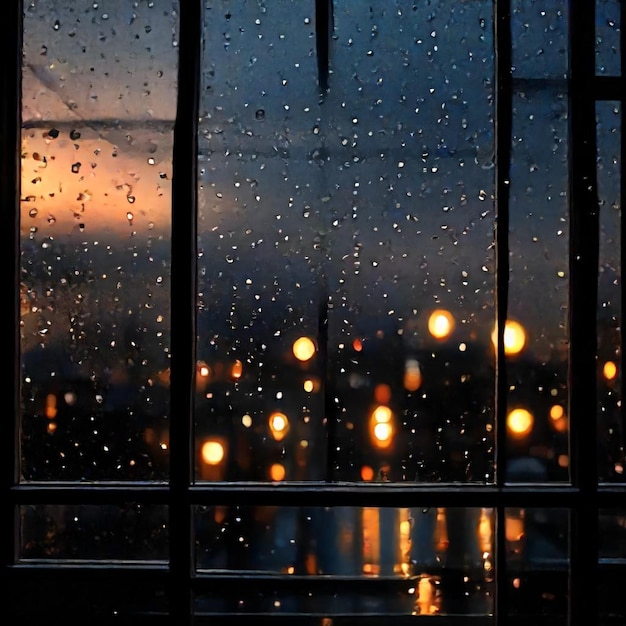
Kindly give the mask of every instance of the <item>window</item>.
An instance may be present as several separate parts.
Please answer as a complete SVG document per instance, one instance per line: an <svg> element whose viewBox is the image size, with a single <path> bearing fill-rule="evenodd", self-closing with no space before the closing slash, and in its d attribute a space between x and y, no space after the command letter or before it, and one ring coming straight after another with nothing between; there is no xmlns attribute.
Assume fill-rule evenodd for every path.
<svg viewBox="0 0 626 626"><path fill-rule="evenodd" d="M71 622L207 624L260 623L319 624L441 623L506 624L622 624L625 618L626 528L621 323L623 4L617 0L536 2L529 0L378 0L36 1L5 7L11 51L2 70L2 193L13 227L5 230L6 283L14 286L10 429L4 455L5 567L15 620L28 625L50 617Z"/></svg>

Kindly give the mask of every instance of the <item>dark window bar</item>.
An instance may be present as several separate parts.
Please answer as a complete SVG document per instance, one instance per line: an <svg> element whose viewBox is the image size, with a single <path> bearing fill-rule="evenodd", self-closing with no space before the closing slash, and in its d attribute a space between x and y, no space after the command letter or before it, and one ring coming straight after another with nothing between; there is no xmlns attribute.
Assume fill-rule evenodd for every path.
<svg viewBox="0 0 626 626"><path fill-rule="evenodd" d="M570 180L570 291L569 297L570 351L569 371L570 443L570 464L572 481L587 504L573 509L571 519L569 618L571 626L586 623L590 616L598 616L597 589L586 585L585 580L597 580L598 558L598 515L597 498L598 476L598 456L596 446L588 443L597 441L596 415L597 284L599 245L599 217L596 174L596 128L595 95L589 87L595 79L595 29L589 25L595 25L595 0L570 3L570 134L569 172ZM585 596L585 588L590 594Z"/></svg>
<svg viewBox="0 0 626 626"><path fill-rule="evenodd" d="M9 309L9 323L5 327L12 337L6 337L5 346L10 348L5 355L3 382L5 391L4 404L7 418L4 424L2 443L2 485L3 501L1 526L4 530L2 545L2 562L4 570L13 564L16 555L17 535L14 500L10 495L11 490L18 480L17 470L19 453L18 424L19 404L19 196L19 187L15 182L19 180L20 164L20 129L21 111L20 107L22 44L22 2L9 2L3 11L3 16L11 26L6 33L2 65L0 69L0 88L2 95L0 99L0 200L5 220L2 232L2 273L10 302Z"/></svg>
<svg viewBox="0 0 626 626"><path fill-rule="evenodd" d="M280 485L233 483L193 485L193 380L195 365L196 214L197 103L201 46L202 0L180 2L179 89L175 132L172 224L172 282L176 290L172 299L172 351L171 370L172 416L170 428L171 484L18 484L19 420L10 420L4 442L2 482L4 498L3 566L14 589L46 576L102 576L104 581L125 576L114 565L15 565L18 526L15 507L20 504L53 503L118 503L124 501L169 503L172 562L123 569L135 576L167 577L171 599L169 624L203 623L201 616L193 619L192 592L221 578L194 579L191 505L198 504L408 506L480 506L497 508L497 545L504 545L504 511L506 507L564 507L572 510L569 625L573 626L594 621L599 605L588 580L595 580L598 567L598 508L623 507L625 486L597 484L598 457L590 441L596 441L595 355L598 242L595 135L595 101L621 100L623 109L624 79L620 77L595 77L594 61L595 0L571 3L571 57L570 106L571 118L571 258L570 331L571 335L570 386L572 485L508 485L503 482L506 451L506 376L502 334L506 315L508 279L508 171L511 126L510 33L510 1L496 2L497 87L497 172L498 344L496 485L393 485L360 485L333 483L284 484ZM10 227L3 229L3 275L13 297L12 319L15 331L19 328L19 188L20 95L22 19L23 3L17 0L6 5L5 59L0 72L0 128L3 139L0 166L2 200ZM328 88L332 26L332 0L316 0L316 11L319 82L322 93ZM507 573L503 550L497 550L496 625L516 623L506 610ZM6 379L11 381L12 394L7 413L19 415L19 332L14 332ZM241 617L224 615L207 620L214 624L238 624ZM482 617L462 617L463 624L485 623ZM297 623L293 618L269 617L271 623ZM337 617L332 624L353 624L348 617ZM438 616L432 619L441 625L455 619ZM241 575L222 579L240 585ZM621 147L622 181L625 161L623 140ZM622 68L626 67L625 50L621 47ZM368 617L360 617L359 624L368 625ZM432 618L422 615L419 622L430 622ZM621 242L625 241L622 218ZM325 323L322 308L319 323ZM621 4L622 25L626 22Z"/></svg>
<svg viewBox="0 0 626 626"><path fill-rule="evenodd" d="M169 495L171 603L173 622L182 626L192 623L193 599L189 582L193 572L193 526L187 492L193 479L193 391L194 387L196 334L195 316L196 312L197 256L196 216L197 200L197 134L202 32L202 1L194 0L180 3L177 111L174 130L172 208L172 239L171 356L170 463L170 488Z"/></svg>
<svg viewBox="0 0 626 626"><path fill-rule="evenodd" d="M496 112L495 135L496 191L496 228L495 232L496 250L496 325L497 329L495 427L496 436L495 459L496 484L500 489L505 485L507 440L506 423L508 386L504 340L504 330L508 312L509 260L509 189L508 185L510 164L512 132L512 86L510 70L512 66L511 33L511 11L510 0L503 0L495 3L494 35L496 59ZM495 541L495 612L497 623L506 624L508 587L505 522L505 505L500 501L496 504Z"/></svg>

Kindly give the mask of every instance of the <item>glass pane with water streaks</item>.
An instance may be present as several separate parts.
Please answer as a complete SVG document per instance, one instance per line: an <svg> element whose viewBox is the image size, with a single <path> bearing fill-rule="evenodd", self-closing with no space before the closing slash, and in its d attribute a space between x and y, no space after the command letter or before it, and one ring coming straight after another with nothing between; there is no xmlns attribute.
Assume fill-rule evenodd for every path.
<svg viewBox="0 0 626 626"><path fill-rule="evenodd" d="M491 613L493 606L493 547L494 512L490 509L470 508L285 507L214 506L195 508L196 565L200 574L210 576L227 572L255 573L254 589L231 587L223 593L201 597L198 606L200 611L266 612L279 614L286 611L299 613L349 610L366 613L368 606L374 613L405 614ZM262 593L263 576L271 576L271 587ZM325 591L321 585L325 579L329 586ZM297 588L289 585L297 579Z"/></svg>
<svg viewBox="0 0 626 626"><path fill-rule="evenodd" d="M207 3L200 129L198 359L196 409L197 478L208 480L414 480L489 481L493 479L494 313L494 67L492 3L439 1L402 6L380 1L366 5L355 0L335 4L329 91L319 95L314 2L233 3L216 1Z"/></svg>
<svg viewBox="0 0 626 626"><path fill-rule="evenodd" d="M621 106L619 102L600 102L596 104L597 126L597 165L600 231L597 320L597 392L598 396L599 480L603 482L626 481L624 472L626 435L624 427L623 401L622 302L622 273L621 152Z"/></svg>
<svg viewBox="0 0 626 626"><path fill-rule="evenodd" d="M35 3L25 3L21 167L21 233L22 479L27 480L97 480L162 479L167 477L170 236L172 134L176 97L177 47L177 2L131 3L109 0L97 3L45 0Z"/></svg>

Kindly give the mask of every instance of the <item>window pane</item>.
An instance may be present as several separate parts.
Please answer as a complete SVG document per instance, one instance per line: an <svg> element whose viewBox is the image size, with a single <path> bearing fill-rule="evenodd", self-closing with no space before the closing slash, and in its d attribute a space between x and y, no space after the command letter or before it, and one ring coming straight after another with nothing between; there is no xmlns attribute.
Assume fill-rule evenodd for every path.
<svg viewBox="0 0 626 626"><path fill-rule="evenodd" d="M513 74L514 78L562 79L566 76L568 65L568 4L562 0L512 0L511 5L512 54Z"/></svg>
<svg viewBox="0 0 626 626"><path fill-rule="evenodd" d="M509 602L511 615L525 615L532 618L541 615L549 615L555 619L554 624L565 624L567 617L567 606L569 567L569 511L562 509L529 508L525 509L508 508L505 514L505 525L507 564L509 579Z"/></svg>
<svg viewBox="0 0 626 626"><path fill-rule="evenodd" d="M621 248L621 160L620 156L621 142L621 108L619 102L599 102L597 106L598 191L600 208L600 234L598 304L598 397L599 481L624 481L624 450L625 440L622 401L622 293Z"/></svg>
<svg viewBox="0 0 626 626"><path fill-rule="evenodd" d="M509 409L507 419L509 464L507 479L514 481L568 480L567 320L568 300L568 144L567 95L560 89L537 85L530 79L519 85L513 101L513 138L510 180L510 276L508 326L505 332L505 350L508 354Z"/></svg>
<svg viewBox="0 0 626 626"><path fill-rule="evenodd" d="M221 598L206 596L199 603L200 610L210 611L225 610L273 612L314 610L337 611L351 607L362 613L368 605L376 612L434 614L455 612L490 613L492 605L493 560L492 545L493 513L492 509L428 509L340 507L328 508L218 506L196 508L197 567L201 573L212 574L227 571L253 571L257 574L285 574L285 579L273 577L272 590L266 594L257 594L256 583L254 591L231 587ZM307 582L297 592L289 591L289 577L345 577L362 579L360 589L339 591L335 585L332 601L326 593L306 599ZM366 599L369 588L365 582L373 579L394 579L398 582ZM442 582L463 580L464 584L447 588ZM330 601L335 608L323 607Z"/></svg>
<svg viewBox="0 0 626 626"><path fill-rule="evenodd" d="M596 41L596 74L601 75L619 76L621 72L621 47L620 43L621 33L621 13L620 0L596 0L596 23L595 27Z"/></svg>
<svg viewBox="0 0 626 626"><path fill-rule="evenodd" d="M124 506L86 505L48 505L20 506L21 528L21 560L94 560L109 561L165 560L168 556L168 519L167 508L163 506L129 504Z"/></svg>
<svg viewBox="0 0 626 626"><path fill-rule="evenodd" d="M599 511L599 557L600 565L598 585L600 615L606 620L599 623L618 623L623 620L626 615L626 601L623 591L626 580L626 509L604 509Z"/></svg>
<svg viewBox="0 0 626 626"><path fill-rule="evenodd" d="M80 3L58 0L27 3L24 24L21 247L21 341L23 378L22 451L22 476L24 480L162 479L167 476L169 315L170 203L172 132L176 97L177 29L177 2L132 4L122 2Z"/></svg>
<svg viewBox="0 0 626 626"><path fill-rule="evenodd" d="M355 0L336 5L330 91L321 99L318 91L312 1L246 5L212 1L205 12L205 48L200 129L199 299L198 388L196 415L198 460L205 442L219 438L221 466L217 471L200 459L197 474L200 479L241 479L436 480L492 480L494 357L490 334L494 323L493 10L491 2L460 3L444 0L403 8L380 1L366 6ZM294 354L294 342L302 336L313 342L309 356ZM284 468L272 475L276 462Z"/></svg>

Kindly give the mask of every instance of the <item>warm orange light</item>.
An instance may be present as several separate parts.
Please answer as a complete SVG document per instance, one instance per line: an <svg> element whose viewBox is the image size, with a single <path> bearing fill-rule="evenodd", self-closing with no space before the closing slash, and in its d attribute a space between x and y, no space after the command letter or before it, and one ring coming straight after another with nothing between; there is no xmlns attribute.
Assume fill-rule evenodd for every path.
<svg viewBox="0 0 626 626"><path fill-rule="evenodd" d="M391 389L389 385L385 384L377 384L374 390L375 401L379 403L384 404L389 402L391 398Z"/></svg>
<svg viewBox="0 0 626 626"><path fill-rule="evenodd" d="M373 443L380 448L386 448L390 446L392 442L394 431L392 420L393 414L390 408L384 405L379 405L372 411L370 426Z"/></svg>
<svg viewBox="0 0 626 626"><path fill-rule="evenodd" d="M374 410L372 416L376 423L383 423L390 422L392 417L392 413L391 409L387 406L383 405L378 405Z"/></svg>
<svg viewBox="0 0 626 626"><path fill-rule="evenodd" d="M286 473L285 467L279 463L274 463L270 468L270 476L271 480L276 481L280 481L284 480Z"/></svg>
<svg viewBox="0 0 626 626"><path fill-rule="evenodd" d="M306 337L300 337L294 342L292 347L293 353L296 358L301 361L306 361L312 358L315 353L316 349L314 342L310 338Z"/></svg>
<svg viewBox="0 0 626 626"><path fill-rule="evenodd" d="M374 477L374 472L373 468L367 465L363 465L361 469L361 477L363 481L372 481Z"/></svg>
<svg viewBox="0 0 626 626"><path fill-rule="evenodd" d="M357 338L356 337L353 341L352 346L355 351L358 352L362 351L363 347L363 345L361 339Z"/></svg>
<svg viewBox="0 0 626 626"><path fill-rule="evenodd" d="M559 405L553 405L550 409L549 415L552 420L558 420L564 416L564 410L563 406Z"/></svg>
<svg viewBox="0 0 626 626"><path fill-rule="evenodd" d="M432 312L428 321L428 330L433 337L437 339L446 339L452 332L455 325L454 319L450 312L442 309L439 309Z"/></svg>
<svg viewBox="0 0 626 626"><path fill-rule="evenodd" d="M520 438L524 437L530 433L533 427L534 421L534 417L528 410L521 408L516 408L509 412L507 419L507 427L509 432L513 437Z"/></svg>
<svg viewBox="0 0 626 626"><path fill-rule="evenodd" d="M420 366L417 360L413 359L406 360L403 382L405 389L412 392L418 390L422 383L422 375Z"/></svg>
<svg viewBox="0 0 626 626"><path fill-rule="evenodd" d="M213 440L208 440L202 445L201 454L202 460L209 465L218 465L224 458L224 454L225 454L223 445L219 441Z"/></svg>
<svg viewBox="0 0 626 626"><path fill-rule="evenodd" d="M505 324L504 335L504 350L506 355L514 355L520 353L525 347L527 340L527 335L523 326L518 322L511 320L507 320ZM497 329L494 329L491 336L494 347L497 347Z"/></svg>
<svg viewBox="0 0 626 626"><path fill-rule="evenodd" d="M313 391L314 387L314 384L312 380L308 379L304 381L303 387L305 391L309 393Z"/></svg>
<svg viewBox="0 0 626 626"><path fill-rule="evenodd" d="M57 414L57 400L55 394L47 394L46 399L45 416L49 419L54 419Z"/></svg>
<svg viewBox="0 0 626 626"><path fill-rule="evenodd" d="M391 443L392 438L393 434L393 428L390 422L380 422L374 425L374 432L375 442L379 447L383 448L388 447Z"/></svg>
<svg viewBox="0 0 626 626"><path fill-rule="evenodd" d="M617 365L612 361L607 361L603 367L603 376L608 380L612 380L616 378L617 374Z"/></svg>
<svg viewBox="0 0 626 626"><path fill-rule="evenodd" d="M199 376L205 378L209 376L210 376L211 371L209 367L206 363L200 362L202 363L199 363L197 368L197 372Z"/></svg>
<svg viewBox="0 0 626 626"><path fill-rule="evenodd" d="M270 415L269 421L269 425L272 435L277 441L281 441L286 435L289 429L289 421L287 417L284 413L279 412L275 412Z"/></svg>
<svg viewBox="0 0 626 626"><path fill-rule="evenodd" d="M235 360L232 367L231 371L231 375L233 379L237 379L241 378L243 370L243 365L241 361L239 360Z"/></svg>

